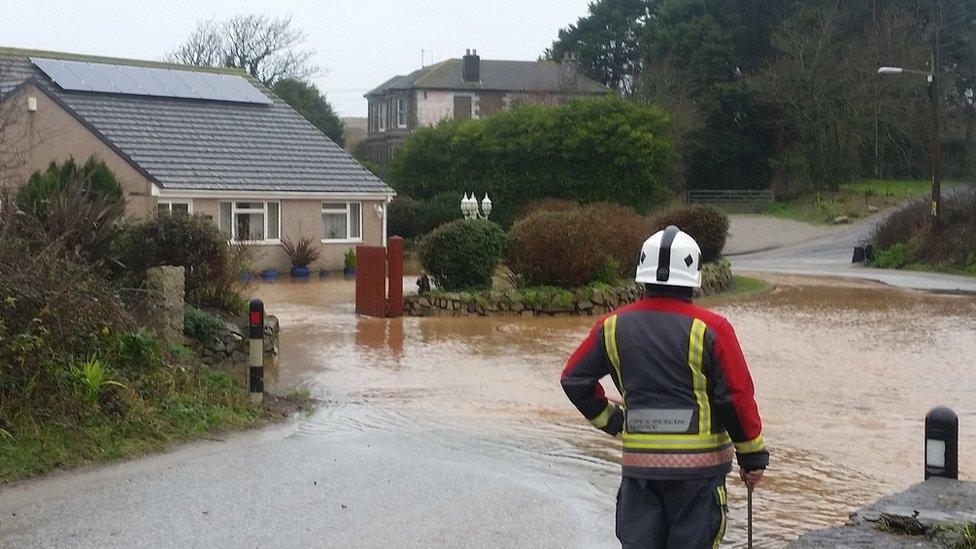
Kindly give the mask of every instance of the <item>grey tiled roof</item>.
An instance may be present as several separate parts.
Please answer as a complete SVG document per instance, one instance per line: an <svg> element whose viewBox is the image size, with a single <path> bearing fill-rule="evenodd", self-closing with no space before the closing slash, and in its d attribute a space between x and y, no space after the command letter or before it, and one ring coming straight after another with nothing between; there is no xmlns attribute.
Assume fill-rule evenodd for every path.
<svg viewBox="0 0 976 549"><path fill-rule="evenodd" d="M439 89L519 91L528 92L554 92L596 94L607 94L611 90L600 83L581 75L571 78L566 67L551 61L527 61L481 60L480 65L481 82L469 83L462 82L462 59L450 59L413 72L407 75L397 76L370 91L367 95L379 94L388 90L409 89Z"/></svg>
<svg viewBox="0 0 976 549"><path fill-rule="evenodd" d="M79 58L62 54L0 49L0 97L29 78L128 158L162 188L184 190L271 191L298 192L393 192L386 184L363 167L347 153L252 77L247 79L274 102L268 105L65 91L29 62L30 55L58 58ZM139 65L143 62L85 57L87 61Z"/></svg>

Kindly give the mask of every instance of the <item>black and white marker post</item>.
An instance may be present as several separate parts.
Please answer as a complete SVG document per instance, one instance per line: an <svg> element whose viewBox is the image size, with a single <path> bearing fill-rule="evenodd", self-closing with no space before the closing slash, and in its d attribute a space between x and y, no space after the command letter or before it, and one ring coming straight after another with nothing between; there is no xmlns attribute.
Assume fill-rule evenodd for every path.
<svg viewBox="0 0 976 549"><path fill-rule="evenodd" d="M249 329L250 346L249 351L249 385L250 399L252 403L259 404L263 401L263 351L264 329L264 305L260 299L255 299L250 302Z"/></svg>

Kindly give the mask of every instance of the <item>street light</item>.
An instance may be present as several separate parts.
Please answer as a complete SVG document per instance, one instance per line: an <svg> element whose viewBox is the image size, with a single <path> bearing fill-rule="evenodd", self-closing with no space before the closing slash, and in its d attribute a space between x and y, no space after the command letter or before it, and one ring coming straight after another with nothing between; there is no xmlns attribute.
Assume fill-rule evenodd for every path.
<svg viewBox="0 0 976 549"><path fill-rule="evenodd" d="M926 71L889 66L881 66L877 71L879 75L917 74L926 76L929 87L930 106L932 118L932 197L931 210L935 225L939 226L941 215L941 135L940 125L938 76L939 72L939 41L940 29L937 23L933 27L931 51L930 70ZM936 21L936 9L941 10L941 2L932 2L932 22Z"/></svg>

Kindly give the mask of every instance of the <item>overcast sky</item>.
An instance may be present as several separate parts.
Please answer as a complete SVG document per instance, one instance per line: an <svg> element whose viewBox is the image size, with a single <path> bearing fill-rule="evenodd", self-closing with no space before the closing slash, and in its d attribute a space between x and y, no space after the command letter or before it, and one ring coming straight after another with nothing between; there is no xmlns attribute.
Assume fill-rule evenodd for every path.
<svg viewBox="0 0 976 549"><path fill-rule="evenodd" d="M20 0L0 0L0 46L8 46L141 59L160 59L194 30L197 20L209 17L224 18L240 13L265 13L277 16L292 16L296 25L309 34L306 46L317 51L313 61L324 70L315 80L342 116L366 116L364 93L394 75L408 73L420 67L422 50L426 50L429 65L431 52L435 61L462 56L466 48L476 48L485 59L535 60L556 36L558 29L576 21L585 12L589 0L267 0L43 0L37 3Z"/></svg>

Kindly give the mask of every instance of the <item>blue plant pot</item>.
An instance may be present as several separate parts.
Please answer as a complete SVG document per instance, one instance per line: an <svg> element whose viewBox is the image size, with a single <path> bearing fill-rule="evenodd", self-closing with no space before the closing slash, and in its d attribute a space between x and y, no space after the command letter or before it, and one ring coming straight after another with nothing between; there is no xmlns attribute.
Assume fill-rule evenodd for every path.
<svg viewBox="0 0 976 549"><path fill-rule="evenodd" d="M290 271L290 276L293 278L301 278L305 279L309 278L311 273L310 269L306 266L307 267L292 267Z"/></svg>
<svg viewBox="0 0 976 549"><path fill-rule="evenodd" d="M253 274L248 272L245 272L240 274L240 280L246 282L250 281L254 279L254 275Z"/></svg>
<svg viewBox="0 0 976 549"><path fill-rule="evenodd" d="M274 280L278 278L278 272L274 270L269 269L262 272L260 276L264 280Z"/></svg>
<svg viewBox="0 0 976 549"><path fill-rule="evenodd" d="M355 277L356 273L356 269L353 267L348 267L344 268L343 273L345 277L350 278Z"/></svg>

